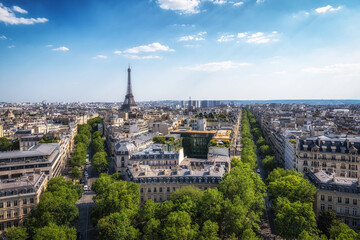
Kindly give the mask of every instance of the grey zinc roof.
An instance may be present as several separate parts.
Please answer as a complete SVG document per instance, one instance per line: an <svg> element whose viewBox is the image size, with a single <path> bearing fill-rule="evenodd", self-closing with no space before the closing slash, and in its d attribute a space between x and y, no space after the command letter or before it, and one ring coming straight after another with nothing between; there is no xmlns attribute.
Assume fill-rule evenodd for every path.
<svg viewBox="0 0 360 240"><path fill-rule="evenodd" d="M322 170L320 171L312 174L317 178L319 182L329 184L335 184L339 185L348 186L356 185L358 184L358 180L355 178L349 178L334 176L334 174L330 175Z"/></svg>
<svg viewBox="0 0 360 240"><path fill-rule="evenodd" d="M9 159L31 157L42 156L46 156L51 154L54 150L58 148L58 143L43 143L45 144L40 144L31 148L30 150L24 151L14 151L0 152L0 159Z"/></svg>

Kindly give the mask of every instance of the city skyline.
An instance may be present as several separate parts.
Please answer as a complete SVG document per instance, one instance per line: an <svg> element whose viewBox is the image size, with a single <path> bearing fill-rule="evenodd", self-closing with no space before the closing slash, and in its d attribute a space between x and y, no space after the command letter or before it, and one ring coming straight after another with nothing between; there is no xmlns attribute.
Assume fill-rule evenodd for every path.
<svg viewBox="0 0 360 240"><path fill-rule="evenodd" d="M282 0L206 0L109 1L65 1L59 2L37 1L29 2L8 0L0 2L0 80L2 92L0 102L38 102L44 100L51 102L122 102L126 91L127 77L126 68L131 64L134 95L137 101L158 100L186 100L190 97L197 100L210 99L219 100L294 99L359 99L357 92L360 87L360 64L358 60L360 49L358 44L360 37L356 24L359 20L360 3L353 1L307 1L298 2Z"/></svg>

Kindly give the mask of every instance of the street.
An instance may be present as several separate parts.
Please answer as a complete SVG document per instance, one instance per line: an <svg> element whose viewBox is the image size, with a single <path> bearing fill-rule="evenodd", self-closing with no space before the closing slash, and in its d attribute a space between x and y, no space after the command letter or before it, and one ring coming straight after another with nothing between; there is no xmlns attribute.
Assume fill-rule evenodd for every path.
<svg viewBox="0 0 360 240"><path fill-rule="evenodd" d="M87 166L88 170L88 178L86 178L86 181L89 191L83 191L82 197L77 201L76 205L79 210L79 219L76 225L77 232L80 232L82 240L97 240L97 232L94 225L93 227L90 220L90 210L95 204L92 198L95 196L95 192L91 190L92 183L95 182L99 175L92 167L90 162ZM93 153L90 143L88 150L89 155L89 159L92 159ZM83 180L85 177L83 174ZM84 186L84 184L81 185Z"/></svg>
<svg viewBox="0 0 360 240"><path fill-rule="evenodd" d="M274 230L275 229L273 220L274 218L273 214L274 215L273 211L271 207L271 201L270 201L268 196L266 196L265 199L265 208L266 206L265 214L262 221L261 226L261 235L266 239L282 239L278 236L277 236ZM267 177L267 173L262 164L262 160L258 152L258 150L256 150L257 160L257 167L260 171L260 173L259 174L265 184L265 182Z"/></svg>

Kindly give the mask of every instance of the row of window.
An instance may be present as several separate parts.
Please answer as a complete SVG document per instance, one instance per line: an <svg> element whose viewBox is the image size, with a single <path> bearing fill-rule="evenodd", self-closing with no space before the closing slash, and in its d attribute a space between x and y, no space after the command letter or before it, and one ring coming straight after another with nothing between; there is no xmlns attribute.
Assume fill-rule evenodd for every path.
<svg viewBox="0 0 360 240"><path fill-rule="evenodd" d="M133 160L137 160L152 159L174 159L178 158L179 155L177 154L174 154L170 155L132 155L131 159Z"/></svg>
<svg viewBox="0 0 360 240"><path fill-rule="evenodd" d="M348 207L343 208L342 206L338 206L336 210L337 213L340 214L350 215L350 208ZM352 210L351 215L356 216L357 216L357 208L352 208ZM320 204L322 205L320 207L323 212L325 209L325 204ZM329 204L327 209L329 210L333 209L333 206ZM344 212L343 210L344 208Z"/></svg>
<svg viewBox="0 0 360 240"><path fill-rule="evenodd" d="M346 164L342 163L340 167L341 169L345 169L347 168L351 170L358 170L358 169L357 165ZM334 168L336 169L337 167L335 163L332 163L328 165L327 164L326 162L321 162L321 166L323 167L327 167L328 166L332 168ZM318 167L320 166L320 162L317 162L311 161L311 166ZM306 160L304 161L303 162L303 166L309 166L308 161Z"/></svg>
<svg viewBox="0 0 360 240"><path fill-rule="evenodd" d="M151 196L150 196L146 199L148 200L152 199L155 202L163 202L163 200L164 200L162 195L158 195L160 196L153 196L151 199ZM166 200L170 200L170 195L167 195L166 198ZM141 202L144 202L144 197L141 197Z"/></svg>
<svg viewBox="0 0 360 240"><path fill-rule="evenodd" d="M154 192L154 193L159 192L161 192L159 193L163 192L164 189L165 192L165 188L163 189L163 187L154 187L152 191L152 188L147 188L147 192L149 193ZM166 192L171 192L171 187L167 187L166 190ZM140 192L143 193L145 191L144 188L140 188ZM176 187L173 187L172 190L175 191L176 189Z"/></svg>
<svg viewBox="0 0 360 240"><path fill-rule="evenodd" d="M11 201L7 201L6 203L4 202L0 202L0 208L4 208L4 206L9 207L13 207L11 206L15 207L18 206L19 202L18 200L14 200L13 202ZM36 201L35 200L34 198L26 199L26 198L22 200L23 205L25 205L29 203L32 204Z"/></svg>
<svg viewBox="0 0 360 240"><path fill-rule="evenodd" d="M165 192L166 189L166 192L171 192L171 187L157 187L149 188L151 187L147 188L147 192L150 193L155 193L159 192L160 193ZM146 191L146 188L140 188L140 192L143 193ZM177 188L176 187L172 187L172 191L175 191ZM208 188L206 187L201 187L199 188L205 190Z"/></svg>
<svg viewBox="0 0 360 240"><path fill-rule="evenodd" d="M326 160L342 160L357 161L358 159L358 157L353 156L349 156L347 159L346 156L343 155L339 158L338 158L334 155L333 155L330 157L329 157L325 155L316 155L316 154L312 156L308 156L307 152L306 154L305 152L303 156L300 157L305 158L321 159Z"/></svg>
<svg viewBox="0 0 360 240"><path fill-rule="evenodd" d="M166 161L161 160L157 161L142 161L141 163L145 165L150 165L152 166L155 165L153 166L158 165L177 165L177 161Z"/></svg>
<svg viewBox="0 0 360 240"><path fill-rule="evenodd" d="M5 215L7 219L14 217L15 218L19 216L19 212L17 211L8 211L4 212L0 212L0 219L5 219ZM23 215L27 215L29 213L28 208L24 208L22 209Z"/></svg>
<svg viewBox="0 0 360 240"><path fill-rule="evenodd" d="M6 228L10 228L14 226L15 227L19 226L19 221L11 221L4 223L0 223L0 231L4 231L5 229Z"/></svg>
<svg viewBox="0 0 360 240"><path fill-rule="evenodd" d="M337 196L337 201L338 203L342 203L343 201L343 197L339 196L338 198ZM350 199L348 198L344 198L344 203L346 204L350 204ZM331 202L333 201L333 197L332 196L328 196L327 201ZM353 199L352 203L353 205L357 205L357 201L358 203L357 199ZM325 195L321 195L320 197L321 201L325 201Z"/></svg>
<svg viewBox="0 0 360 240"><path fill-rule="evenodd" d="M352 227L355 228L357 227L357 220L353 219L352 222ZM346 223L349 227L350 225L349 219L345 219L344 221L345 225Z"/></svg>

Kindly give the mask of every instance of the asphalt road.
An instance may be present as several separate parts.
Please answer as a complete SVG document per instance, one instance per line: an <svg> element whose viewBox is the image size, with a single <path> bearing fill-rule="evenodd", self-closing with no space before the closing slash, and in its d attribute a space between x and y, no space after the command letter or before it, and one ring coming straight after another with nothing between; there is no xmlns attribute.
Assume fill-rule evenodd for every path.
<svg viewBox="0 0 360 240"><path fill-rule="evenodd" d="M77 230L81 235L81 240L97 240L97 232L95 228L91 223L90 218L90 210L95 204L92 198L95 196L95 192L91 190L92 183L98 178L99 174L94 170L90 164L88 167L88 173L89 175L87 179L87 184L90 190L91 191L84 191L82 197L78 200L76 204L79 210L79 218L78 222L76 226ZM93 154L90 143L90 145L88 150L90 159L92 158ZM83 174L83 179L85 178Z"/></svg>

